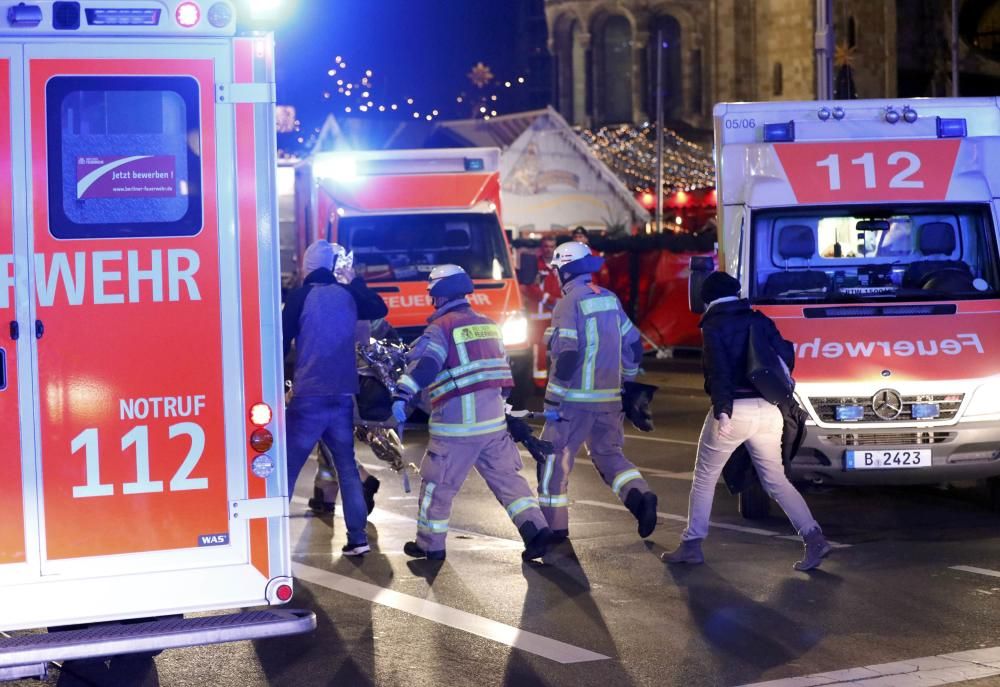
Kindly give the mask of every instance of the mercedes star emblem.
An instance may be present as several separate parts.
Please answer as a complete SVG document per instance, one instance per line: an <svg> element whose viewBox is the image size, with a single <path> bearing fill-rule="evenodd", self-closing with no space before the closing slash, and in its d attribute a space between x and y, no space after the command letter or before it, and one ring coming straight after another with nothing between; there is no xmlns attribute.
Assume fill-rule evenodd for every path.
<svg viewBox="0 0 1000 687"><path fill-rule="evenodd" d="M890 389L884 389L877 392L872 398L872 407L876 415L883 420L896 420L902 412L903 408L902 396L897 391Z"/></svg>

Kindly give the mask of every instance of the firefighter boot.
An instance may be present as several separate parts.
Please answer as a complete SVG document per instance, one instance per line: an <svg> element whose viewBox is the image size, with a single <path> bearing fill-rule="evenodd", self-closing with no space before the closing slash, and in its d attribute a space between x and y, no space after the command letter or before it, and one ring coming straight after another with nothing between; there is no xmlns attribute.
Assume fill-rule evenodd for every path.
<svg viewBox="0 0 1000 687"><path fill-rule="evenodd" d="M413 541L409 541L404 544L403 550L406 555L415 558L425 558L430 561L441 561L445 560L446 556L445 550L435 551L426 551Z"/></svg>
<svg viewBox="0 0 1000 687"><path fill-rule="evenodd" d="M536 559L541 559L551 548L553 544L553 537L552 532L547 526L539 530L535 524L531 522L526 522L518 529L525 544L525 548L522 554L522 560L526 562Z"/></svg>
<svg viewBox="0 0 1000 687"><path fill-rule="evenodd" d="M367 509L367 513L371 514L375 506L375 495L378 491L380 486L380 481L373 476L368 476L362 483L364 499Z"/></svg>
<svg viewBox="0 0 1000 687"><path fill-rule="evenodd" d="M701 539L692 539L690 540L682 540L680 544L673 552L665 553L661 556L661 560L666 563L673 564L687 564L696 565L704 563L704 558L701 546Z"/></svg>
<svg viewBox="0 0 1000 687"><path fill-rule="evenodd" d="M625 505L638 522L638 533L641 538L648 538L653 532L657 524L657 496L652 491L642 492L633 488L629 492L625 500Z"/></svg>
<svg viewBox="0 0 1000 687"><path fill-rule="evenodd" d="M829 554L832 548L825 538L820 528L816 527L803 535L804 545L804 558L793 565L794 569L800 571L808 571L819 567L824 557Z"/></svg>

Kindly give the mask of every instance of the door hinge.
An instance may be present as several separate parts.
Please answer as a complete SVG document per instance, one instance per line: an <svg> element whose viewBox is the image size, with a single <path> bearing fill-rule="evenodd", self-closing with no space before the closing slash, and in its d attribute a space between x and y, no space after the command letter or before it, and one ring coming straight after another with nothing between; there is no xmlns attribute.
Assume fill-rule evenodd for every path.
<svg viewBox="0 0 1000 687"><path fill-rule="evenodd" d="M276 103L276 83L216 83L215 99L217 103L227 103L242 104L246 103L257 104Z"/></svg>
<svg viewBox="0 0 1000 687"><path fill-rule="evenodd" d="M288 512L288 499L284 497L270 497L257 499L235 500L230 501L230 514L232 519L244 520L285 516Z"/></svg>

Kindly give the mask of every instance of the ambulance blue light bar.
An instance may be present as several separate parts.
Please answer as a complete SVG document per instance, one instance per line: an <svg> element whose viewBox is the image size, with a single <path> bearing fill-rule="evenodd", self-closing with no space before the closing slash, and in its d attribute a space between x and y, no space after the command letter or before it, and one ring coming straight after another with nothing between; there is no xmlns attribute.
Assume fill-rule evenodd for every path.
<svg viewBox="0 0 1000 687"><path fill-rule="evenodd" d="M763 139L766 142L793 142L795 139L795 133L794 120L789 122L764 124Z"/></svg>
<svg viewBox="0 0 1000 687"><path fill-rule="evenodd" d="M85 12L88 25L95 26L158 26L162 10L154 8L86 8Z"/></svg>
<svg viewBox="0 0 1000 687"><path fill-rule="evenodd" d="M967 123L965 118L945 118L937 117L937 134L938 138L946 138L967 137Z"/></svg>
<svg viewBox="0 0 1000 687"><path fill-rule="evenodd" d="M481 158L465 158L464 163L464 167L466 171L485 171L485 161Z"/></svg>

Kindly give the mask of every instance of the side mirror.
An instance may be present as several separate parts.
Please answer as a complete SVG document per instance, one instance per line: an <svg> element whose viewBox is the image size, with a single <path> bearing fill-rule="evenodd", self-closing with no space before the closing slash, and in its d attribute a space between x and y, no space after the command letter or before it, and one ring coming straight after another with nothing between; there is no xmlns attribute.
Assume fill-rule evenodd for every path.
<svg viewBox="0 0 1000 687"><path fill-rule="evenodd" d="M705 310L705 305L701 299L701 289L702 285L709 275L715 270L714 259L710 256L693 256L690 260L690 265L688 287L689 306L691 311L696 314L702 314Z"/></svg>

